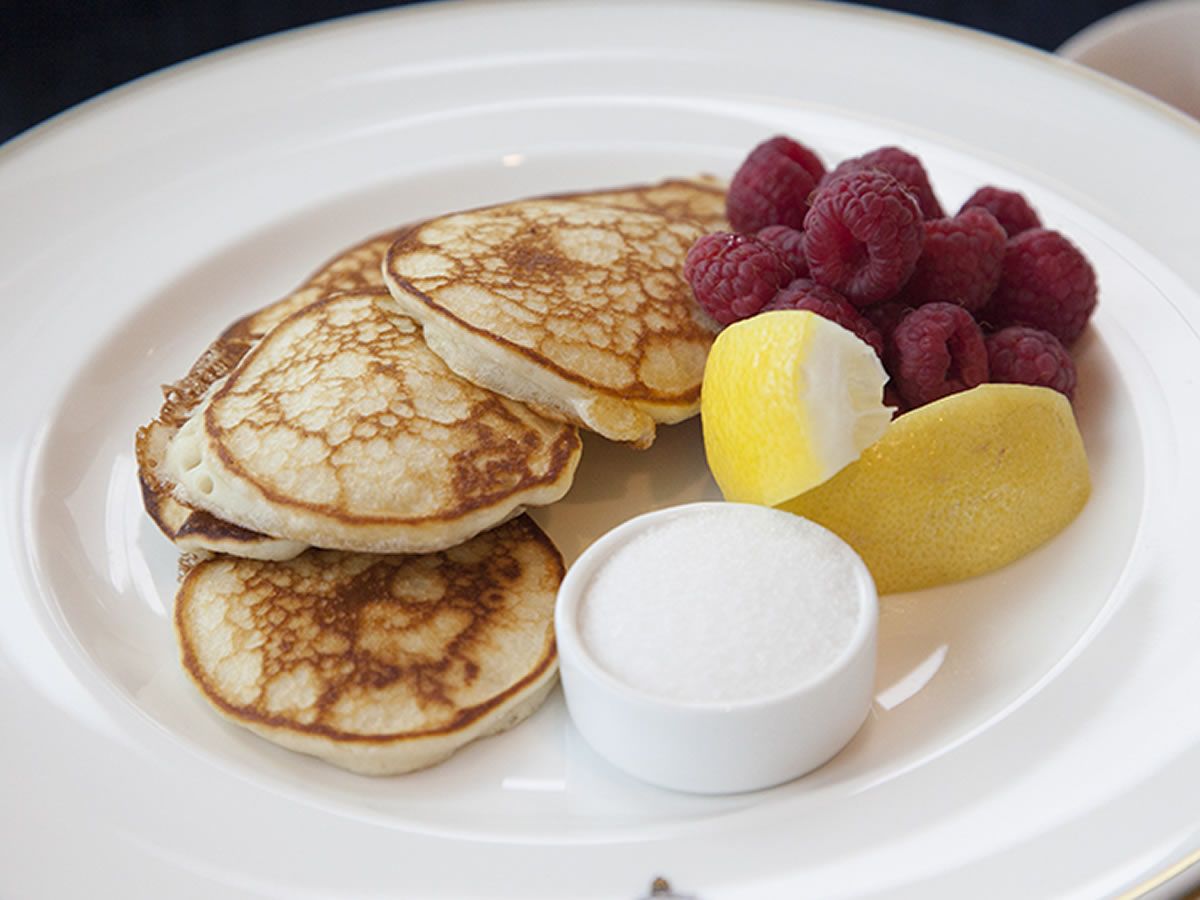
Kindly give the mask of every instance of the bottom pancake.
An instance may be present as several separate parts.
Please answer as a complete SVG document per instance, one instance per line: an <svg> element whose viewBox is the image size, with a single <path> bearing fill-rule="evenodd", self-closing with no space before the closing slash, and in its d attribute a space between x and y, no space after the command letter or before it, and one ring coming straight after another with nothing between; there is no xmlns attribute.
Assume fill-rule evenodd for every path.
<svg viewBox="0 0 1200 900"><path fill-rule="evenodd" d="M310 550L289 561L267 561L222 557L200 561L185 577L176 600L175 623L184 669L208 701L226 718L275 743L359 773L380 775L406 772L438 764L468 742L507 729L532 714L552 689L557 671L553 621L555 597L564 572L563 560L547 536L525 515L448 550L422 555L377 555Z"/></svg>

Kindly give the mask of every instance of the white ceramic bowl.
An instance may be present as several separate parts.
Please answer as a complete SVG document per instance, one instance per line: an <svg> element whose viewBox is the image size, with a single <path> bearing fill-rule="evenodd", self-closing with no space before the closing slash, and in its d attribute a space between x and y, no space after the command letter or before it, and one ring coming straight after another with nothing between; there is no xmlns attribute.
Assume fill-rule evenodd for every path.
<svg viewBox="0 0 1200 900"><path fill-rule="evenodd" d="M1142 90L1200 120L1200 0L1151 0L1114 13L1076 34L1058 49L1059 54Z"/></svg>
<svg viewBox="0 0 1200 900"><path fill-rule="evenodd" d="M639 535L669 519L733 507L738 504L694 503L649 513L625 522L593 543L570 568L558 592L556 627L562 682L569 712L580 733L599 754L622 770L654 785L697 793L730 793L756 790L789 781L829 761L854 735L866 718L873 692L879 602L871 576L859 557L839 539L836 544L853 558L851 591L859 613L849 640L830 664L807 681L772 696L732 702L696 702L672 700L632 687L610 674L597 663L581 636L580 610L599 571L617 550ZM766 515L791 516L755 506Z"/></svg>

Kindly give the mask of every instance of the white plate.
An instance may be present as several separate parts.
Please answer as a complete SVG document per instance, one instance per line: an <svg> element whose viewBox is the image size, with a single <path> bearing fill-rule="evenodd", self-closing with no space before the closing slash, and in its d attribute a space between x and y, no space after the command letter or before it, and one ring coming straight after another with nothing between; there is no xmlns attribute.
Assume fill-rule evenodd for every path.
<svg viewBox="0 0 1200 900"><path fill-rule="evenodd" d="M644 895L657 874L704 900L757 897L1098 896L1140 884L1200 847L1200 665L1194 546L1200 430L1196 424L1200 259L1195 243L1200 129L1051 56L912 19L819 5L578 3L422 6L299 32L176 69L85 106L10 144L0 154L3 511L0 625L0 810L0 892L16 897L629 897ZM427 214L536 192L607 185L707 170L728 174L752 143L779 130L801 136L831 160L894 141L922 154L949 208L985 181L1018 188L1089 253L1102 278L1102 305L1082 345L1079 411L1096 487L1084 514L1052 544L1001 572L958 586L885 600L876 705L866 727L844 753L815 774L777 790L723 799L671 795L623 779L582 747L556 697L521 728L473 746L435 770L385 781L355 777L264 743L212 716L180 675L168 621L176 555L140 512L132 455L132 432L157 409L157 384L176 378L227 321L282 294L332 252L380 229ZM589 440L571 498L540 516L568 555L635 511L713 495L693 423L668 430L645 455Z"/></svg>
<svg viewBox="0 0 1200 900"><path fill-rule="evenodd" d="M1072 37L1058 49L1058 53L1138 88L1200 120L1200 0L1151 0L1124 9L1093 24Z"/></svg>

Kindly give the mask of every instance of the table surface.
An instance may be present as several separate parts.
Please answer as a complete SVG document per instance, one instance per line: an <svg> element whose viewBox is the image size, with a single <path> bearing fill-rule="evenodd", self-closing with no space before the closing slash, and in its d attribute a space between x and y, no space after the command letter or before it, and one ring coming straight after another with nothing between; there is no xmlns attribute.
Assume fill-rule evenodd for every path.
<svg viewBox="0 0 1200 900"><path fill-rule="evenodd" d="M385 0L108 0L104 3L81 3L76 0L42 0L38 3L0 4L0 143L72 106L140 76L217 49L287 29L368 10L405 5ZM982 0L886 0L860 3L964 25L1051 51L1073 34L1100 18L1131 4L1131 0Z"/></svg>

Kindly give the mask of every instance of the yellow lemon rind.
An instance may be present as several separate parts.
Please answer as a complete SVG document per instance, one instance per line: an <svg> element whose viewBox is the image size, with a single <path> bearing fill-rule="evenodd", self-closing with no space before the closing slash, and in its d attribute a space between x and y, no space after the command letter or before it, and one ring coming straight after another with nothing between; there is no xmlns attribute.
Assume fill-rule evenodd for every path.
<svg viewBox="0 0 1200 900"><path fill-rule="evenodd" d="M1005 566L1050 540L1076 518L1090 495L1091 485L1084 445L1067 398L1047 388L990 383L937 401L898 418L881 439L830 480L779 506L823 525L841 536L864 558L881 593L911 591L970 578Z"/></svg>

